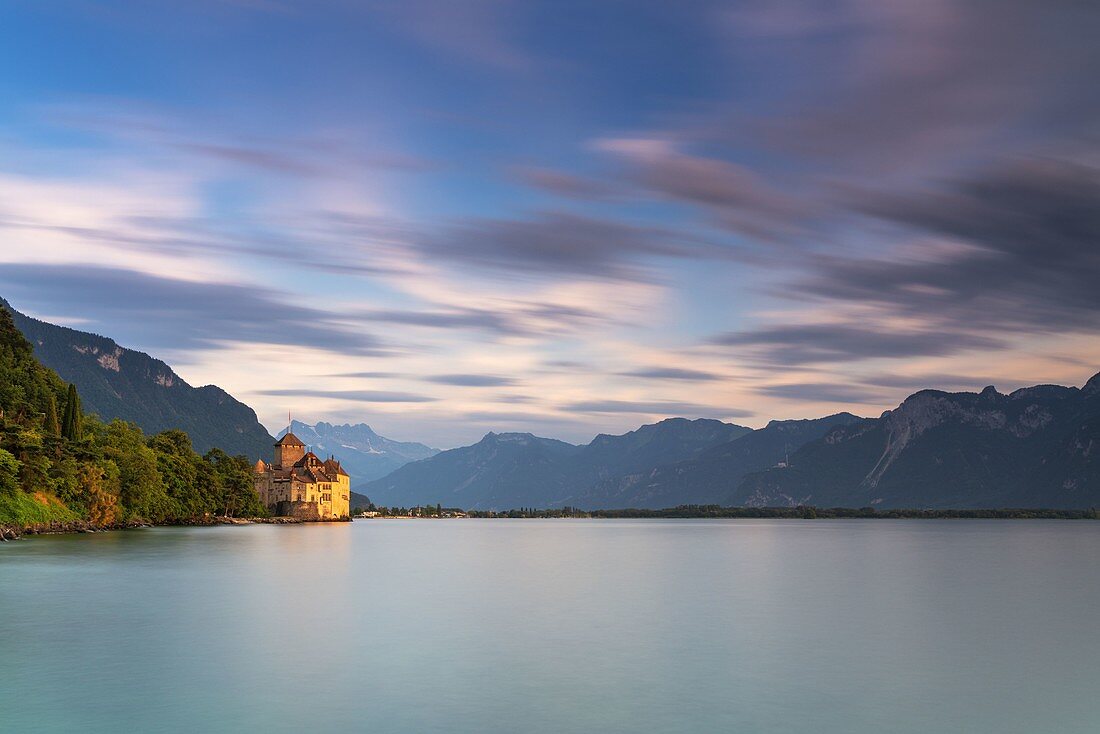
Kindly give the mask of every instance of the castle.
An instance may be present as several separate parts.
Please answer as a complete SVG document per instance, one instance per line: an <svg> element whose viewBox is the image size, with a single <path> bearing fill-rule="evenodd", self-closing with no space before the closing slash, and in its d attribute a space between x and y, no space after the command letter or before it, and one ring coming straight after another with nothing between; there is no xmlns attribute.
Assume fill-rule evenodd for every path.
<svg viewBox="0 0 1100 734"><path fill-rule="evenodd" d="M326 519L347 518L350 513L350 477L333 457L323 461L311 451L293 434L288 432L275 444L274 461L269 465L260 460L256 462L254 481L256 490L265 506L275 515L300 517L304 519Z"/></svg>

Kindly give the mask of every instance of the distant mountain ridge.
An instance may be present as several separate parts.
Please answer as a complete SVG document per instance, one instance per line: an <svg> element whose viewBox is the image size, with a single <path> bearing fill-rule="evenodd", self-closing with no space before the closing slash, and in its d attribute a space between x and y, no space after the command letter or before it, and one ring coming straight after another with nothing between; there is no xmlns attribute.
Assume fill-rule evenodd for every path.
<svg viewBox="0 0 1100 734"><path fill-rule="evenodd" d="M978 393L921 390L878 418L860 418L847 412L812 420L774 421L757 430L713 422L671 419L619 436L599 436L586 446L575 446L526 434L488 434L482 441L407 466L365 487L378 504L443 503L475 509L575 506L583 509L662 508L685 504L717 504L731 506L797 506L938 509L1011 508L1085 509L1100 506L1100 373L1079 388L1040 384L1004 395L991 386Z"/></svg>
<svg viewBox="0 0 1100 734"><path fill-rule="evenodd" d="M135 423L148 435L175 428L186 430L199 454L217 446L230 454L243 454L254 460L270 458L274 440L258 420L253 410L215 385L192 387L175 373L167 364L144 353L122 347L110 338L48 323L22 314L0 299L0 305L11 313L16 326L32 344L36 358L66 381L76 385L86 412L98 414L104 421L118 418Z"/></svg>
<svg viewBox="0 0 1100 734"><path fill-rule="evenodd" d="M490 433L474 445L442 452L434 457L407 465L387 476L362 487L376 504L407 506L434 502L474 509L528 506L561 506L576 503L586 489L609 478L655 466L655 462L666 463L687 459L706 449L748 433L751 429L714 420L673 418L618 436L600 435L587 445L579 446L526 433Z"/></svg>
<svg viewBox="0 0 1100 734"><path fill-rule="evenodd" d="M789 467L772 469L747 476L730 499L735 505L801 505L898 508L959 508L1034 507L1070 509L1100 506L1100 373L1081 388L1041 385L1002 394L990 385L979 393L950 393L932 390L919 391L880 417L839 426L793 453Z"/></svg>
<svg viewBox="0 0 1100 734"><path fill-rule="evenodd" d="M322 422L311 425L294 419L288 429L319 455L335 454L351 477L353 487L359 489L365 482L382 477L410 462L435 456L440 451L421 443L396 441L379 435L368 425L363 423L338 425ZM278 433L278 439L287 433L288 428Z"/></svg>
<svg viewBox="0 0 1100 734"><path fill-rule="evenodd" d="M848 412L817 419L773 421L766 426L712 447L687 460L674 463L656 462L657 466L641 472L617 475L596 484L578 498L578 505L590 509L615 509L627 507L662 508L685 504L735 504L736 491L745 475L775 466L807 442L822 436L835 426L849 424L864 420Z"/></svg>

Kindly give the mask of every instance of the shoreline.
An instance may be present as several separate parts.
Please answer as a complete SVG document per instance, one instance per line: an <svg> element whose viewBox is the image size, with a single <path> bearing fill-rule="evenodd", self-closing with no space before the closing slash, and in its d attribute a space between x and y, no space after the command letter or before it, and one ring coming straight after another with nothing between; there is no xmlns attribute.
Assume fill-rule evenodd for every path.
<svg viewBox="0 0 1100 734"><path fill-rule="evenodd" d="M1099 520L1100 514L1094 510L1010 509L961 510L888 510L873 512L843 508L812 508L815 512L808 512L809 508L723 508L717 511L687 511L677 508L666 510L599 510L563 516L552 512L544 513L474 512L466 517L450 518L407 516L379 516L368 518L351 517L325 520L308 520L287 516L238 518L234 517L213 517L163 523L150 523L140 520L98 525L82 520L37 523L22 527L8 524L0 524L0 542L14 541L27 536L96 533L157 527L199 527L259 525L266 524L287 525L352 522L356 520L425 520L458 519L519 520L528 519L570 519L593 520L628 519L714 519L836 520L849 519L886 520L946 520L969 519L1008 520Z"/></svg>
<svg viewBox="0 0 1100 734"><path fill-rule="evenodd" d="M0 524L0 542L13 541L28 536L96 533L156 527L207 527L233 525L248 525L265 524L284 525L314 523L352 522L351 519L311 520L285 516L240 518L216 516L212 517L162 523L151 523L140 520L134 520L103 525L97 525L85 520L61 521L54 521L47 523L37 523L21 527L13 525Z"/></svg>

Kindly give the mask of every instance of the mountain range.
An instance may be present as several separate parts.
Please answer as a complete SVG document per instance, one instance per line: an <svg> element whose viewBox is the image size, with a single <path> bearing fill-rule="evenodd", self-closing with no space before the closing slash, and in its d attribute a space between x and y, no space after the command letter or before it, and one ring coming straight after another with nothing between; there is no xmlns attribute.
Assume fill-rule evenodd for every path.
<svg viewBox="0 0 1100 734"><path fill-rule="evenodd" d="M1081 388L1041 385L1002 394L991 386L978 393L922 390L877 418L861 418L846 412L814 420L773 421L758 430L712 421L665 420L621 436L599 436L583 447L526 434L489 434L478 443L409 464L364 488L378 504L410 505L436 502L475 509L575 506L583 509L662 508L685 504L717 504L731 506L791 506L911 508L1087 508L1100 505L1100 375L1096 375Z"/></svg>
<svg viewBox="0 0 1100 734"><path fill-rule="evenodd" d="M475 509L526 506L552 507L578 504L594 486L613 479L697 456L701 452L751 433L751 429L715 420L672 418L617 436L602 434L583 447L526 433L492 433L473 445L442 452L429 459L407 464L384 478L365 484L362 489L379 505L439 504Z"/></svg>
<svg viewBox="0 0 1100 734"><path fill-rule="evenodd" d="M639 471L611 474L605 479L589 488L576 499L577 505L590 509L645 508L664 508L684 504L710 504L729 505L738 504L736 491L744 477L786 461L790 454L808 442L821 437L834 427L863 420L849 413L841 413L819 419L772 421L763 428L745 433L730 441L713 446L690 458L673 463L656 461Z"/></svg>
<svg viewBox="0 0 1100 734"><path fill-rule="evenodd" d="M384 476L407 463L434 456L439 450L418 442L400 442L378 435L368 424L341 425L319 422L313 425L294 420L288 429L319 455L336 455L352 478L353 486L357 488L364 483ZM286 434L288 428L278 433L278 439Z"/></svg>
<svg viewBox="0 0 1100 734"><path fill-rule="evenodd" d="M64 380L77 386L84 410L107 420L118 418L135 423L148 435L171 429L182 429L190 435L195 450L202 453L217 446L230 454L243 454L254 460L270 458L274 440L258 420L254 410L215 385L194 388L181 378L167 364L144 353L122 347L110 338L48 323L22 314L0 299L0 305L10 312L16 326L33 346L35 357Z"/></svg>
<svg viewBox="0 0 1100 734"><path fill-rule="evenodd" d="M999 507L1088 508L1100 505L1100 373L1080 388L1040 384L1003 395L990 385L979 393L950 393L932 390L920 391L880 417L838 426L796 451L785 468L773 468L747 476L730 498L730 504L763 506L809 504L828 506L900 508L978 508Z"/></svg>

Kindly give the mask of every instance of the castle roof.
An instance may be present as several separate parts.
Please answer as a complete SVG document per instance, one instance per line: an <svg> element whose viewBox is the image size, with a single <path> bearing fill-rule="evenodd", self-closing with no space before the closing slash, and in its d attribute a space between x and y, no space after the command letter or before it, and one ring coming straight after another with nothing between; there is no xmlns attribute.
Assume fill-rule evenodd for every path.
<svg viewBox="0 0 1100 734"><path fill-rule="evenodd" d="M314 452L310 451L301 456L294 465L296 467L302 467L321 464L321 461Z"/></svg>
<svg viewBox="0 0 1100 734"><path fill-rule="evenodd" d="M276 468L258 461L256 465L257 474L270 472L270 476L277 481L286 481L290 480L306 483L339 482L339 476L348 476L341 466L339 462L332 458L322 461L313 451L308 451L291 466ZM295 445L294 443L285 444L281 440L280 445ZM292 441L296 440L291 433L290 437Z"/></svg>
<svg viewBox="0 0 1100 734"><path fill-rule="evenodd" d="M333 477L328 476L321 467L313 467L294 471L299 478L305 477L310 483L329 482L335 481Z"/></svg>
<svg viewBox="0 0 1100 734"><path fill-rule="evenodd" d="M341 464L332 457L325 461L323 465L328 473L338 475L348 476L347 472L343 470Z"/></svg>
<svg viewBox="0 0 1100 734"><path fill-rule="evenodd" d="M281 481L293 480L305 483L332 482L337 481L328 475L322 466L303 466L300 465L289 468L271 470L271 474L274 479Z"/></svg>
<svg viewBox="0 0 1100 734"><path fill-rule="evenodd" d="M288 431L275 445L278 446L296 446L303 447L306 445L292 433Z"/></svg>

